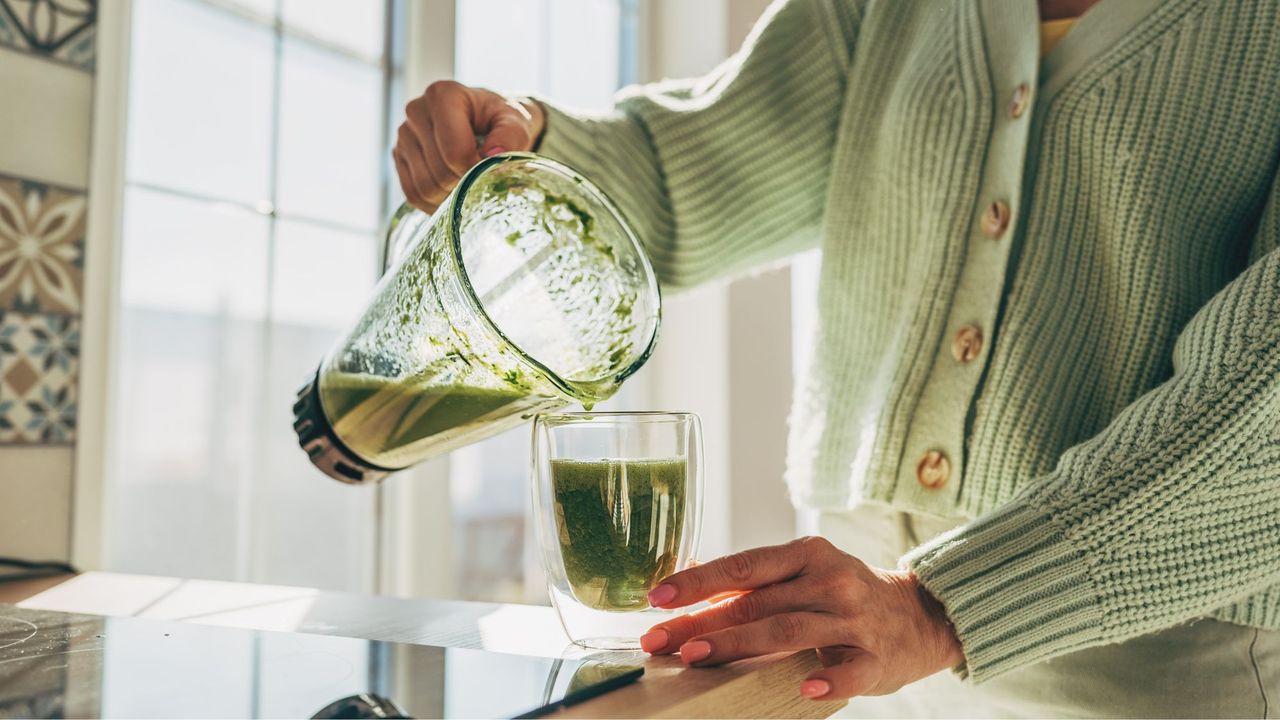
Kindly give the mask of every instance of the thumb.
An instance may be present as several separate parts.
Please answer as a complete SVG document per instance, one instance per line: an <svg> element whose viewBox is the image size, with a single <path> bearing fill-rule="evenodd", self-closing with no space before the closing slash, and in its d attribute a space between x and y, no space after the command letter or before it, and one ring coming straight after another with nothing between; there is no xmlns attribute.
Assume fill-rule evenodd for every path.
<svg viewBox="0 0 1280 720"><path fill-rule="evenodd" d="M814 673L801 684L801 695L814 700L844 699L867 694L881 694L874 692L883 675L883 666L877 657L862 649L854 649L845 653L845 659L841 662Z"/></svg>
<svg viewBox="0 0 1280 720"><path fill-rule="evenodd" d="M529 151L533 144L533 119L528 110L518 103L491 93L475 109L474 127L476 134L484 136L482 155L486 157L505 151Z"/></svg>

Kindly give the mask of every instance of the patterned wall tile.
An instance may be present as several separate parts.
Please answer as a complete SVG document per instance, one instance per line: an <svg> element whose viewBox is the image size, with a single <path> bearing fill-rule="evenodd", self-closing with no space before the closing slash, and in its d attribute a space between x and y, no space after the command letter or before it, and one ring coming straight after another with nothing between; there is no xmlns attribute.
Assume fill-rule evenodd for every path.
<svg viewBox="0 0 1280 720"><path fill-rule="evenodd" d="M31 181L0 176L0 309L27 312L79 313L81 309L86 198L83 193L70 191Z"/></svg>
<svg viewBox="0 0 1280 720"><path fill-rule="evenodd" d="M91 71L94 65L97 0L0 0L0 44L41 55Z"/></svg>
<svg viewBox="0 0 1280 720"><path fill-rule="evenodd" d="M0 310L0 444L70 444L75 440L80 333L80 321L77 317L40 313L33 314Z"/></svg>

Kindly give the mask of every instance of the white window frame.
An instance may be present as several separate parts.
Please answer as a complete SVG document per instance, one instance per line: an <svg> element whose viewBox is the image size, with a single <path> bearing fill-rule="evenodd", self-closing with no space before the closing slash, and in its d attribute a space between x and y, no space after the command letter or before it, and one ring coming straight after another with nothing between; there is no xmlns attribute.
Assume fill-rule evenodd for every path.
<svg viewBox="0 0 1280 720"><path fill-rule="evenodd" d="M128 101L131 0L118 0L99 5L96 33L97 48L89 188L86 228L79 404L72 505L71 563L82 570L101 569L103 558L105 491L110 446L114 430L108 421L110 408L115 400L110 381L120 314L118 287L124 194L124 176Z"/></svg>

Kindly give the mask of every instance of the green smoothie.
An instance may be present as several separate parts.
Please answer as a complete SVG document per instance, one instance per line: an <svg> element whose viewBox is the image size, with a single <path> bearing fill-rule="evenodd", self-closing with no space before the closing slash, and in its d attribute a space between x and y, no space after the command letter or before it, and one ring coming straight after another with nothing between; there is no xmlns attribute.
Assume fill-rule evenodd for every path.
<svg viewBox="0 0 1280 720"><path fill-rule="evenodd" d="M569 584L577 600L592 608L615 611L631 611L649 608L647 593L664 577L675 571L684 522L687 463L684 459L590 460L551 460L551 480L559 542Z"/></svg>
<svg viewBox="0 0 1280 720"><path fill-rule="evenodd" d="M462 386L419 385L403 379L395 380L362 374L328 373L322 378L320 392L323 407L336 432L351 449L370 462L393 468L413 461L401 459L414 457L428 444L437 452L475 440L470 436L497 421L521 422L520 415L534 412L548 399L517 387L496 389Z"/></svg>

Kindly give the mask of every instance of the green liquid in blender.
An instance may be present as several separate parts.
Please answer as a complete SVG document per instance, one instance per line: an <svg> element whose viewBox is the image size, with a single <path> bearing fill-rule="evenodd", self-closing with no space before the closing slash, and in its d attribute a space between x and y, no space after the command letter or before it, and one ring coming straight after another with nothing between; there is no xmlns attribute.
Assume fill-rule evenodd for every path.
<svg viewBox="0 0 1280 720"><path fill-rule="evenodd" d="M631 611L649 608L647 594L661 579L675 571L683 529L686 497L687 463L683 459L591 460L551 460L551 480L559 542L567 578L576 599L591 608L614 611Z"/></svg>
<svg viewBox="0 0 1280 720"><path fill-rule="evenodd" d="M548 399L515 387L497 389L462 386L415 385L410 381L359 374L331 373L322 379L320 391L323 406L335 430L351 449L369 461L390 468L400 467L400 456L411 457L428 443L440 451L472 441L472 434L501 420L514 425L522 421L520 415L534 411Z"/></svg>

